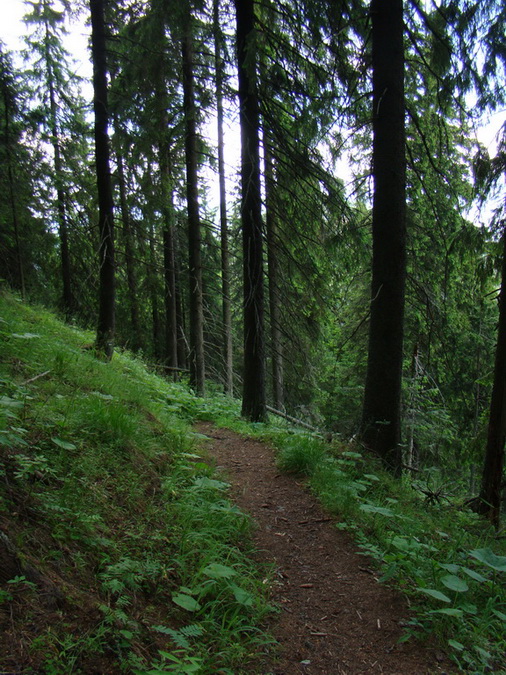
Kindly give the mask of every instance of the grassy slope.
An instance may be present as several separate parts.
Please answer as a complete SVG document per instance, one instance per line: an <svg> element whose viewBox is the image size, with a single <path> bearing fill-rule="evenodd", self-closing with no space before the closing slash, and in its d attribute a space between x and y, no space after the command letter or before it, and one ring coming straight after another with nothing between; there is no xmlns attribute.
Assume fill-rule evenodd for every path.
<svg viewBox="0 0 506 675"><path fill-rule="evenodd" d="M366 553L376 558L386 582L395 584L411 597L416 617L406 633L433 632L466 673L506 673L506 540L461 506L462 499L449 499L426 485L394 482L374 461L346 446L324 444L308 434L267 425L248 425L239 419L238 406L219 395L197 400L184 387L171 384L147 372L142 362L118 353L111 364L100 363L83 347L93 337L64 326L45 311L27 308L10 296L0 297L0 531L6 533L24 564L31 564L42 576L0 584L0 669L53 673L228 673L255 672L254 654L269 639L260 629L267 610L262 579L269 572L253 568L248 559L248 520L227 500L225 484L215 478L211 468L195 454L198 438L189 424L199 416L267 439L279 447L279 462L283 469L306 475L315 493L353 534Z"/></svg>
<svg viewBox="0 0 506 675"><path fill-rule="evenodd" d="M248 519L227 501L226 484L213 478L211 467L194 454L197 440L189 425L200 404L184 387L171 384L147 372L142 362L118 353L110 364L102 363L84 348L92 336L63 325L46 311L28 308L6 294L0 300L0 531L5 535L0 547L0 570L17 565L15 577L0 585L0 670L27 673L70 673L163 672L238 673L249 664L250 656L266 638L259 627L267 609L260 573L248 560Z"/></svg>

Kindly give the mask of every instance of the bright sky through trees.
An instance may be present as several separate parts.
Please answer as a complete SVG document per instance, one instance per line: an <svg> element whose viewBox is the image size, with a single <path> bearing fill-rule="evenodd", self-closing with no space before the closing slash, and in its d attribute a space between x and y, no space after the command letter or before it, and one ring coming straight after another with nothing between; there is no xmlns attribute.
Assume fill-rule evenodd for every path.
<svg viewBox="0 0 506 675"><path fill-rule="evenodd" d="M76 61L76 74L84 78L83 91L85 98L91 100L91 78L92 70L88 46L90 29L86 24L86 15L82 14L80 18L65 26L68 33L64 46ZM2 19L0 26L0 41L4 43L9 50L16 51L24 48L23 36L27 30L22 18L30 9L24 0L3 0ZM501 110L489 116L477 130L477 138L487 149L491 157L496 155L500 129L506 121L506 110ZM240 146L237 113L232 120L226 120L225 135L227 172L230 180L235 180L239 163ZM207 171L203 177L210 187L209 203L210 207L216 207L218 202L218 194L217 181L213 172ZM344 179L345 184L349 184L349 178L343 174L349 173L347 162L340 160L337 166L338 171ZM212 142L216 144L216 124L214 118L205 130ZM486 219L486 215L473 210L470 216L474 221ZM53 4L58 8L58 1Z"/></svg>

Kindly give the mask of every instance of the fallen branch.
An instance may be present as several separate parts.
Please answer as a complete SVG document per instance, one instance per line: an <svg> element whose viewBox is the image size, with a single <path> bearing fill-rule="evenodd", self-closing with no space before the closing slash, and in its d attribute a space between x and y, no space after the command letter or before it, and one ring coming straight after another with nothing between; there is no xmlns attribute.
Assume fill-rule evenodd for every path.
<svg viewBox="0 0 506 675"><path fill-rule="evenodd" d="M23 382L22 385L25 385L33 382L40 378L45 376L51 372L51 370L48 370L35 376Z"/></svg>
<svg viewBox="0 0 506 675"><path fill-rule="evenodd" d="M289 421L295 425L305 428L321 435L323 435L321 431L315 427L305 422L283 412L275 409L267 405L266 407L267 411L271 413L281 417Z"/></svg>

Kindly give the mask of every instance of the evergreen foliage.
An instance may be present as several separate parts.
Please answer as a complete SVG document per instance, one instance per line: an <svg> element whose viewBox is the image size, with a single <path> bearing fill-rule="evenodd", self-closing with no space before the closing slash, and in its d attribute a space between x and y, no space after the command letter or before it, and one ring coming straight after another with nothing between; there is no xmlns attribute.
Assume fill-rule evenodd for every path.
<svg viewBox="0 0 506 675"><path fill-rule="evenodd" d="M378 230L377 197L384 197L384 215L393 203L383 187L373 199L379 163L372 151L381 106L388 103L378 82L373 99L373 70L378 68L372 30L383 40L387 29L374 23L384 2L311 0L249 1L247 33L240 35L238 54L236 12L247 4L190 0L172 5L162 0L104 2L103 86L107 85L108 104L101 94L103 148L111 150L109 198L100 207L92 169L96 158L91 129L92 100L82 101L72 62L61 45L65 27L74 18L75 3L40 0L29 2L24 62L0 48L0 259L2 280L24 298L59 310L70 323L87 328L101 326L104 340L134 351L174 380L204 393L204 365L208 388L220 387L229 395L244 388L243 413L252 419L264 420L268 404L346 441L361 439L385 458L395 472L415 481L421 473L455 481L462 499L478 497L486 505L482 479L494 369L504 237L504 138L495 158L475 142L475 128L482 117L501 110L505 100L505 8L499 0L394 1L403 14L403 33L396 36L406 66L397 73L404 86L404 104L397 109L397 148L387 168L405 152L405 190L397 205L406 211L405 307L385 312L393 321L382 346L397 344L397 361L387 360L371 335L388 324L374 313L392 268L387 260L382 281L376 274L377 246L386 243L390 216ZM242 156L242 196L238 185L241 166L232 164L230 141L218 149L214 137L218 110L226 136L241 123L255 153ZM396 416L391 417L364 403L364 390L373 361L377 403L386 401L387 375L396 380ZM120 445L126 419L108 404L100 411L100 396L94 412ZM502 460L492 471L496 493L505 484ZM114 245L115 259L104 266L104 241ZM381 449L374 441L388 427L395 432ZM219 218L213 186L222 183ZM109 308L99 323L99 293ZM116 326L110 314L114 274ZM487 198L495 199L496 208L475 208ZM194 637L181 632L171 636L182 643ZM393 285L400 298L403 270ZM493 522L500 527L497 503ZM364 421L374 434L364 435Z"/></svg>

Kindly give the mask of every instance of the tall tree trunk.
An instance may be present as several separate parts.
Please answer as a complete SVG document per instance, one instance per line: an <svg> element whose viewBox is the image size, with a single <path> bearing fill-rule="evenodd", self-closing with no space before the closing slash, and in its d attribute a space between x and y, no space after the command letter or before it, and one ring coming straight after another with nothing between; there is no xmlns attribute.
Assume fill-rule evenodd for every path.
<svg viewBox="0 0 506 675"><path fill-rule="evenodd" d="M187 361L189 351L189 347L186 336L187 329L186 326L186 320L184 300L184 296L181 289L182 283L181 278L182 274L180 264L181 258L179 252L179 247L177 237L174 237L175 268L176 309L177 317L177 347L178 367L182 369L187 369L188 362Z"/></svg>
<svg viewBox="0 0 506 675"><path fill-rule="evenodd" d="M197 157L196 111L194 87L193 60L193 48L191 30L191 18L188 17L185 35L182 42L183 79L185 126L185 144L187 192L189 256L190 315L190 385L195 388L197 395L203 396L205 392L205 371L203 325L202 265L201 258L201 229L199 211Z"/></svg>
<svg viewBox="0 0 506 675"><path fill-rule="evenodd" d="M108 98L104 0L90 0L92 31L92 48L95 124L94 128L95 144L95 156L99 212L99 231L100 235L99 258L100 271L99 280L99 314L96 339L96 349L110 360L113 351L115 324L115 290L113 204L110 168L110 154L108 132Z"/></svg>
<svg viewBox="0 0 506 675"><path fill-rule="evenodd" d="M167 150L160 149L161 191L164 226L163 234L164 252L165 311L166 319L165 345L166 361L167 365L173 368L178 368L178 353L177 344L178 326L176 284L176 272L174 224L174 212L170 172L167 155ZM173 371L174 379L177 379L177 371Z"/></svg>
<svg viewBox="0 0 506 675"><path fill-rule="evenodd" d="M401 391L403 348L403 326L406 264L405 201L406 165L405 156L403 10L402 0L371 0L372 31L373 109L373 168L374 186L373 209L373 246L371 304L368 362L364 398L362 426L362 442L381 457L386 467L395 475L400 475L402 465L401 442Z"/></svg>
<svg viewBox="0 0 506 675"><path fill-rule="evenodd" d="M117 170L120 204L121 219L123 231L123 236L125 248L125 259L128 294L128 301L130 313L130 319L133 339L132 340L131 347L134 352L140 349L142 344L139 315L137 279L135 267L135 256L131 220L127 202L126 189L126 183L123 156L119 148L116 152ZM116 121L115 122L116 129L114 133L119 134Z"/></svg>
<svg viewBox="0 0 506 675"><path fill-rule="evenodd" d="M46 58L46 72L49 95L50 111L51 141L53 146L57 204L57 209L60 245L61 272L62 278L62 302L63 310L67 318L71 316L75 308L72 290L70 257L68 239L67 219L65 197L63 182L63 172L57 115L57 107L54 86L54 77L47 43L50 39L49 26L46 18L45 24L46 38L45 46Z"/></svg>
<svg viewBox="0 0 506 675"><path fill-rule="evenodd" d="M279 273L276 250L277 230L275 207L273 201L274 176L272 155L270 150L268 136L264 131L264 150L265 182L266 212L266 231L269 299L271 354L274 407L278 410L284 409L284 384L283 351L280 315L279 280Z"/></svg>
<svg viewBox="0 0 506 675"><path fill-rule="evenodd" d="M265 374L264 316L263 258L259 137L259 106L257 90L256 59L256 49L254 41L255 18L254 13L254 0L235 0L237 28L237 46L241 139L241 189L242 193L241 214L243 242L244 329L244 364L242 414L251 421L263 421L266 417Z"/></svg>
<svg viewBox="0 0 506 675"><path fill-rule="evenodd" d="M147 283L149 291L151 309L152 325L153 352L156 360L163 359L163 351L161 345L162 341L161 336L161 327L159 301L157 283L157 262L156 257L155 234L153 220L151 217L149 220L149 261L147 267Z"/></svg>
<svg viewBox="0 0 506 675"><path fill-rule="evenodd" d="M222 321L224 372L224 389L226 394L233 395L233 354L232 331L230 287L229 252L229 241L226 200L225 164L224 159L224 130L223 89L224 65L221 50L221 42L219 25L219 0L214 0L213 9L213 15L215 35L215 58L217 114L218 154L218 165L220 209L221 261L222 300Z"/></svg>
<svg viewBox="0 0 506 675"><path fill-rule="evenodd" d="M23 259L19 229L19 223L17 203L15 191L15 178L12 161L10 131L10 103L6 91L4 97L5 123L5 131L4 138L7 160L7 167L9 191L9 201L13 227L16 252L16 260L19 278L19 288L21 292L21 298L25 301L26 295L25 277L24 272Z"/></svg>
<svg viewBox="0 0 506 675"><path fill-rule="evenodd" d="M503 231L503 253L501 287L499 301L499 320L495 360L493 388L492 392L488 426L487 442L479 502L477 510L485 515L497 529L500 524L501 496L506 436L506 231Z"/></svg>

